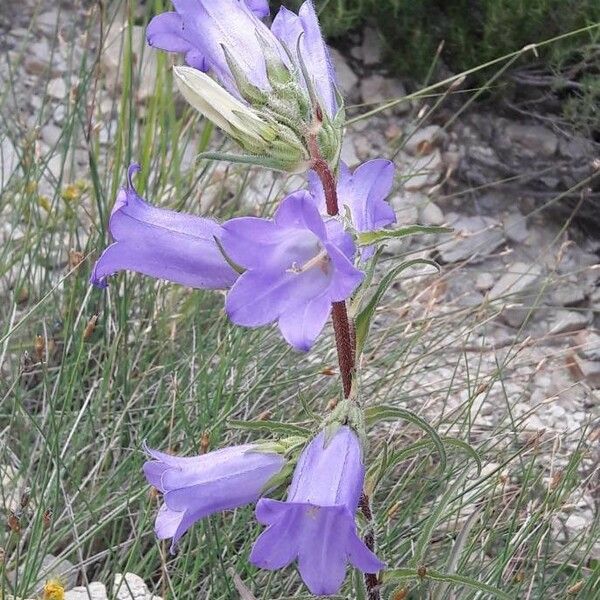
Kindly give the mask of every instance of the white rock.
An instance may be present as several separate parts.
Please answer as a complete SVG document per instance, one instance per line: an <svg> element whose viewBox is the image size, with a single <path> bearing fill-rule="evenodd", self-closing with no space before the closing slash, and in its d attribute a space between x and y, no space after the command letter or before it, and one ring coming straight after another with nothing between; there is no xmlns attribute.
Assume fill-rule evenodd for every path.
<svg viewBox="0 0 600 600"><path fill-rule="evenodd" d="M558 334L572 332L580 330L586 327L590 319L590 314L586 311L558 310L554 316L550 330L550 334Z"/></svg>
<svg viewBox="0 0 600 600"><path fill-rule="evenodd" d="M42 31L48 35L53 34L56 30L57 25L59 18L59 8L54 8L54 9L43 13L37 16L35 20L35 26Z"/></svg>
<svg viewBox="0 0 600 600"><path fill-rule="evenodd" d="M600 362L598 361L585 360L576 355L575 360L577 367L581 374L581 376L576 379L582 379L593 389L600 389Z"/></svg>
<svg viewBox="0 0 600 600"><path fill-rule="evenodd" d="M417 206L411 198L412 194L396 195L390 199L390 203L396 214L396 222L398 226L415 225L418 221L418 210Z"/></svg>
<svg viewBox="0 0 600 600"><path fill-rule="evenodd" d="M106 588L104 584L100 582L91 582L88 587L84 586L78 586L65 592L65 600L107 600L108 598Z"/></svg>
<svg viewBox="0 0 600 600"><path fill-rule="evenodd" d="M576 335L575 340L578 352L586 359L596 361L600 361L600 334L595 331L583 330Z"/></svg>
<svg viewBox="0 0 600 600"><path fill-rule="evenodd" d="M60 78L54 78L48 83L47 92L48 96L60 100L64 99L67 94L67 87L64 79Z"/></svg>
<svg viewBox="0 0 600 600"><path fill-rule="evenodd" d="M34 584L34 589L37 594L41 593L44 585L50 579L59 579L63 584L66 590L72 588L76 585L77 579L77 568L69 561L49 554L44 556ZM24 564L18 568L19 576L19 580L23 577L25 566ZM9 580L15 581L15 573L13 572L8 574Z"/></svg>
<svg viewBox="0 0 600 600"><path fill-rule="evenodd" d="M42 127L41 133L41 137L48 146L53 147L57 145L62 134L62 130L58 127L50 123Z"/></svg>
<svg viewBox="0 0 600 600"><path fill-rule="evenodd" d="M431 125L418 129L410 134L403 147L404 151L414 156L432 153L434 147L439 146L444 139L446 134L442 128L436 125Z"/></svg>
<svg viewBox="0 0 600 600"><path fill-rule="evenodd" d="M341 156L341 160L345 162L349 167L353 167L359 164L360 160L357 155L356 150L354 143L353 137L349 135L345 135L342 143Z"/></svg>
<svg viewBox="0 0 600 600"><path fill-rule="evenodd" d="M358 77L351 68L342 54L334 48L330 48L331 57L336 71L337 81L340 91L344 97L350 97L358 84Z"/></svg>
<svg viewBox="0 0 600 600"><path fill-rule="evenodd" d="M374 108L378 105L384 104L402 98L406 95L406 90L400 81L392 78L386 78L377 74L361 79L360 86L361 98L365 104L374 105L369 108ZM410 110L410 102L397 103L393 108L394 112L402 114Z"/></svg>
<svg viewBox="0 0 600 600"><path fill-rule="evenodd" d="M419 209L419 222L425 225L440 226L445 223L445 217L443 212L438 205L431 201L429 201Z"/></svg>
<svg viewBox="0 0 600 600"><path fill-rule="evenodd" d="M125 47L125 35L128 35L128 29L123 15L115 19L108 32L101 56L101 66L105 77L108 90L114 95L118 92L122 80L123 58ZM154 92L156 79L157 59L157 53L146 47L145 36L145 28L141 26L132 26L131 31L131 46L134 59L137 63L135 69L136 76L139 75L135 88L137 100L141 102L149 98Z"/></svg>
<svg viewBox="0 0 600 600"><path fill-rule="evenodd" d="M525 217L519 213L510 213L504 220L504 230L507 238L518 243L524 243L529 236L529 233L526 224L526 217Z"/></svg>
<svg viewBox="0 0 600 600"><path fill-rule="evenodd" d="M541 267L535 264L530 264L518 262L507 267L507 272L498 280L489 293L489 298L492 300L507 296L512 300L517 296L529 290L541 275L542 271Z"/></svg>
<svg viewBox="0 0 600 600"><path fill-rule="evenodd" d="M582 530L588 527L591 523L582 516L576 513L572 513L567 519L565 525L572 533L580 534Z"/></svg>
<svg viewBox="0 0 600 600"><path fill-rule="evenodd" d="M382 45L381 38L377 31L371 27L365 27L361 49L362 61L367 66L375 65L381 62L382 56Z"/></svg>
<svg viewBox="0 0 600 600"><path fill-rule="evenodd" d="M117 573L114 580L113 593L115 600L161 600L160 597L151 594L146 584L142 578L133 573L125 573L125 575Z"/></svg>
<svg viewBox="0 0 600 600"><path fill-rule="evenodd" d="M513 122L506 127L505 132L510 141L521 146L525 150L532 156L539 154L549 157L556 153L558 146L558 138L551 130L543 126L535 125L526 125L519 123Z"/></svg>
<svg viewBox="0 0 600 600"><path fill-rule="evenodd" d="M443 171L443 164L440 151L436 148L431 154L416 157L411 160L405 175L404 188L410 191L422 190L422 189L436 184L439 180Z"/></svg>
<svg viewBox="0 0 600 600"><path fill-rule="evenodd" d="M452 218L447 214L448 220L455 233L455 238L443 242L440 246L440 258L447 263L456 262L469 259L473 262L481 262L505 241L504 235L499 222L490 217L484 216L469 217L456 215Z"/></svg>
<svg viewBox="0 0 600 600"><path fill-rule="evenodd" d="M485 292L492 288L494 284L494 278L492 274L487 272L483 272L478 274L475 283L475 288L480 291Z"/></svg>
<svg viewBox="0 0 600 600"><path fill-rule="evenodd" d="M585 289L576 282L564 282L560 281L555 289L553 289L550 296L553 303L562 306L569 306L577 304L583 301L587 295Z"/></svg>

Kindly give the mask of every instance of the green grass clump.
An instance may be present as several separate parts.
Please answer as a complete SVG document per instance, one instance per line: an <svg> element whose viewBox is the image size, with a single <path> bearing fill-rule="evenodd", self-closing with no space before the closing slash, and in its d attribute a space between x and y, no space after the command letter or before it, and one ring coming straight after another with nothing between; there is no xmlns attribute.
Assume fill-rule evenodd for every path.
<svg viewBox="0 0 600 600"><path fill-rule="evenodd" d="M389 65L395 73L420 78L427 73L439 44L444 41L443 59L452 70L460 72L521 48L537 40L553 37L600 21L600 4L595 0L368 0L320 0L317 4L320 9L325 33L343 43L347 33L368 23L376 27L380 32L388 52ZM550 61L580 45L582 39L575 39L552 47L544 59ZM300 0L292 0L285 3L296 8L300 4ZM272 2L274 8L280 2Z"/></svg>
<svg viewBox="0 0 600 600"><path fill-rule="evenodd" d="M159 55L154 93L143 108L135 100L140 62L133 59L131 14L124 28L122 89L114 99L117 124L103 149L94 126L104 120L96 110L104 82L96 67L102 46L70 59L70 71L78 75L59 144L40 156L35 150L36 131L25 129L17 110L7 110L19 85L15 76L0 93L1 125L17 149L21 165L0 196L0 214L9 232L0 250L0 502L2 506L0 597L33 598L41 559L48 553L72 561L79 584L100 580L110 589L115 573L130 571L142 576L154 593L169 599L236 600L228 568L233 567L259 600L308 599L294 568L272 574L248 566L249 550L260 529L248 508L214 516L191 528L175 557L153 536L152 523L159 503L141 474L143 439L152 447L194 455L206 442L210 448L258 439L257 433L229 427L229 421L254 419L268 411L272 421L288 420L316 429L339 391L332 337L324 335L313 354L299 359L270 328L251 331L227 323L219 296L127 274L113 279L107 291L92 289L87 282L93 261L108 242L106 221L130 160L143 162L139 186L154 204L200 214L199 198L218 191L213 214L224 217L236 211L254 173L237 167L219 171L205 162L184 166L185 149L194 155L204 149L211 132L192 110L177 108L167 59ZM524 416L513 417L511 409L519 400L506 389L522 350L519 336L500 352L468 349L468 341L485 339L486 327L503 306L466 308L451 303L432 315L438 292L454 274L450 268L443 275L417 279L407 274L379 309L377 328L368 345L363 366L365 403L404 406L424 416L447 443L448 463L444 470L422 431L407 420L382 427L370 435L369 464L395 458L372 495L379 552L394 571L385 591L406 586L412 599L483 599L494 588L514 598L563 598L577 586L581 598L593 598L599 582L597 565L589 558L600 531L597 519L574 538L557 538L557 521L596 483L588 462L595 446L589 425L571 433L576 441L565 450L562 437L524 435ZM83 146L87 160L83 182L70 180L71 148ZM106 6L85 22L109 28L115 11ZM340 598L361 598L360 577L349 577ZM479 417L485 403L507 407L492 424ZM50 161L59 162L47 196L41 194ZM483 468L479 475L464 450L468 443L478 452ZM415 387L415 382L442 366L446 375ZM558 252L560 239L539 252ZM49 107L44 103L37 116L40 124ZM280 197L277 179L270 197Z"/></svg>

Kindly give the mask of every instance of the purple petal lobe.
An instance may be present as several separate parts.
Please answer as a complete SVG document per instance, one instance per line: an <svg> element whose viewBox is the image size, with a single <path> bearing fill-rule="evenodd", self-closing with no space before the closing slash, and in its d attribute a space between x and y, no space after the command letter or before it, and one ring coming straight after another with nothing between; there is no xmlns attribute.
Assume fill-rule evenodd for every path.
<svg viewBox="0 0 600 600"><path fill-rule="evenodd" d="M313 84L316 89L325 110L330 117L334 117L338 109L335 91L336 79L329 51L323 38L314 6L311 0L307 0L300 8L299 14L304 32L302 40L302 48L305 64L310 68L310 73L313 77Z"/></svg>
<svg viewBox="0 0 600 600"><path fill-rule="evenodd" d="M267 527L255 543L249 560L258 567L271 570L285 567L297 557L299 571L305 583L313 595L330 595L338 592L343 582L348 561L363 572L375 573L385 566L365 545L357 535L355 515L364 481L364 467L362 461L360 444L356 435L348 426L341 426L326 445L324 431L316 436L306 447L299 458L286 502L261 499L256 508L257 519Z"/></svg>
<svg viewBox="0 0 600 600"><path fill-rule="evenodd" d="M375 573L383 569L385 565L365 544L358 536L354 530L348 535L347 539L346 552L350 563L356 568L367 573Z"/></svg>
<svg viewBox="0 0 600 600"><path fill-rule="evenodd" d="M237 281L227 296L226 309L232 321L240 325L258 326L277 321L284 338L297 350L305 351L310 348L321 331L329 315L331 302L345 300L352 294L364 275L352 265L356 247L351 236L345 232L341 223L334 219L323 220L310 194L304 190L285 197L275 214L273 220L254 218L233 219L223 225L222 243L225 253L247 270Z"/></svg>
<svg viewBox="0 0 600 600"><path fill-rule="evenodd" d="M149 22L146 32L147 43L151 46L164 50L181 53L185 53L191 50L192 46L189 41L185 39L183 29L183 22L181 17L175 12L167 12L156 16Z"/></svg>
<svg viewBox="0 0 600 600"><path fill-rule="evenodd" d="M341 516L348 511L340 507L307 507L305 511L305 517L303 522L305 529L305 540L299 550L298 567L303 580L313 595L331 595L337 593L343 582L346 571L346 558L343 545L342 532L340 526L344 517L352 519L349 514Z"/></svg>
<svg viewBox="0 0 600 600"><path fill-rule="evenodd" d="M274 216L275 223L281 227L288 229L309 229L321 240L325 239L326 233L323 221L318 212L308 192L300 191L287 196L282 202Z"/></svg>
<svg viewBox="0 0 600 600"><path fill-rule="evenodd" d="M300 351L308 351L312 346L323 328L331 310L331 304L329 296L325 294L309 300L296 306L291 306L280 316L278 324L283 336L291 346Z"/></svg>
<svg viewBox="0 0 600 600"><path fill-rule="evenodd" d="M173 457L147 448L152 460L144 464L144 472L149 482L159 488L164 494L165 503L159 511L156 521L156 534L162 539L172 537L172 549L186 531L201 518L223 510L236 508L257 500L268 481L281 470L284 464L284 458L276 454L258 451L253 445L230 447L194 457Z"/></svg>
<svg viewBox="0 0 600 600"><path fill-rule="evenodd" d="M120 190L110 218L109 229L115 242L106 249L95 265L91 279L92 283L100 287L105 287L107 277L121 270L128 270L193 287L211 289L228 288L235 282L237 275L224 259L215 241L221 237L222 229L219 224L209 219L183 214L150 206L132 188Z"/></svg>
<svg viewBox="0 0 600 600"><path fill-rule="evenodd" d="M158 512L155 523L155 531L157 538L162 540L165 539L173 538L178 530L185 515L185 512L177 512L170 509L165 505L162 505Z"/></svg>
<svg viewBox="0 0 600 600"><path fill-rule="evenodd" d="M292 282L292 276L288 274L249 270L244 273L236 282L228 294L226 300L226 310L229 317L235 324L253 327L267 324L275 320L283 309L293 300L290 291L290 286Z"/></svg>
<svg viewBox="0 0 600 600"><path fill-rule="evenodd" d="M258 17L263 18L269 15L270 12L268 0L245 0L247 5Z"/></svg>

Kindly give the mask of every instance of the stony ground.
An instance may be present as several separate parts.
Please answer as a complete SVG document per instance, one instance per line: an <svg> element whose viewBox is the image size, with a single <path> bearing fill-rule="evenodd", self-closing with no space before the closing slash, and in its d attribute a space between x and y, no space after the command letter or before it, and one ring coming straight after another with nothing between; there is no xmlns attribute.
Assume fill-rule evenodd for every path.
<svg viewBox="0 0 600 600"><path fill-rule="evenodd" d="M441 277L418 272L398 289L398 299L382 312L381 320L401 317L408 325L429 318L434 325L455 314L478 314L478 318L465 326L428 369L409 374L402 391L414 391L421 411L432 418L439 417L441 402L449 414L468 404L482 436L507 416L521 423L522 444L541 436L555 441L545 459L549 481L564 465L561 458L576 445L584 432L589 449L581 494L565 510L559 529L570 537L587 528L596 515L599 496L597 472L600 406L600 271L598 239L556 220L546 208L563 195L586 199L586 179L598 169L599 150L593 143L534 120L524 121L474 109L440 125L436 117L421 123L428 109L424 103L403 102L384 113L350 126L342 157L351 167L373 157L394 157L400 176L392 199L400 224L450 225L456 233L423 242L391 244L387 252L434 258L442 267ZM43 171L39 194L52 197L59 181L63 185L90 177L84 127L80 134L80 143L69 148L70 158L65 167L58 153L73 91L79 80L82 57L98 40L84 32L90 15L86 7L74 9L68 4L25 2L26 7L4 3L0 11L0 193L20 172L20 162L32 146ZM341 87L351 103L370 107L406 94L402 83L385 75L375 33L367 29L346 57L335 51ZM99 67L99 87L89 116L96 142L108 149L116 126L123 24L117 20L107 32ZM272 174L261 172L254 177L244 203L254 208L272 188ZM137 99L141 104L153 91L154 56L137 52L146 76L140 80ZM448 381L464 381L469 371L478 373L479 391L451 387L452 393L447 395ZM0 228L0 245L17 234L5 217ZM10 272L0 275L0 293L7 294L11 286ZM132 592L144 583L133 581L131 594L117 598L144 597L148 591ZM143 29L135 28L133 47L142 48ZM52 258L61 272L69 258L66 254ZM10 198L3 198L0 209L6 217L10 210ZM68 594L69 600L83 597L77 588ZM291 190L300 184L296 177L285 184ZM212 203L209 194L203 198L205 209ZM510 359L501 376L497 367ZM81 236L87 235L85 218L81 225ZM107 597L103 586L97 598Z"/></svg>

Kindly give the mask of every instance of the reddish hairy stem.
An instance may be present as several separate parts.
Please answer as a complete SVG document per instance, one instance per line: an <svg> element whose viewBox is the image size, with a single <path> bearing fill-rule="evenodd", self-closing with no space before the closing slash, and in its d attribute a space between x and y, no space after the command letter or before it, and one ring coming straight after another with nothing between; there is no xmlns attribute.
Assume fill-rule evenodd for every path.
<svg viewBox="0 0 600 600"><path fill-rule="evenodd" d="M348 398L351 392L355 361L355 334L349 319L345 302L333 302L332 307L332 318L343 389L345 398ZM315 136L309 136L308 144L312 160L312 165L323 185L326 203L327 213L332 216L338 215L339 211L336 180L326 161L321 157ZM369 525L364 538L365 545L373 552L375 548L375 537L372 523L373 518L368 497L363 493L361 497L359 506ZM377 574L364 573L364 580L367 591L368 600L381 600L379 581Z"/></svg>
<svg viewBox="0 0 600 600"><path fill-rule="evenodd" d="M347 312L346 302L332 302L332 319L344 396L347 399L351 393L355 354L354 336ZM338 215L339 211L337 192L337 185L334 175L326 161L321 156L315 136L310 136L308 144L313 161L312 166L322 182L326 203L327 213L332 216Z"/></svg>
<svg viewBox="0 0 600 600"><path fill-rule="evenodd" d="M373 553L375 550L375 536L373 526L373 518L369 498L363 493L361 496L359 503L359 507L368 523L368 527L364 537L365 544ZM365 573L364 576L365 585L367 590L368 600L381 600L380 592L379 579L377 574L373 574Z"/></svg>

